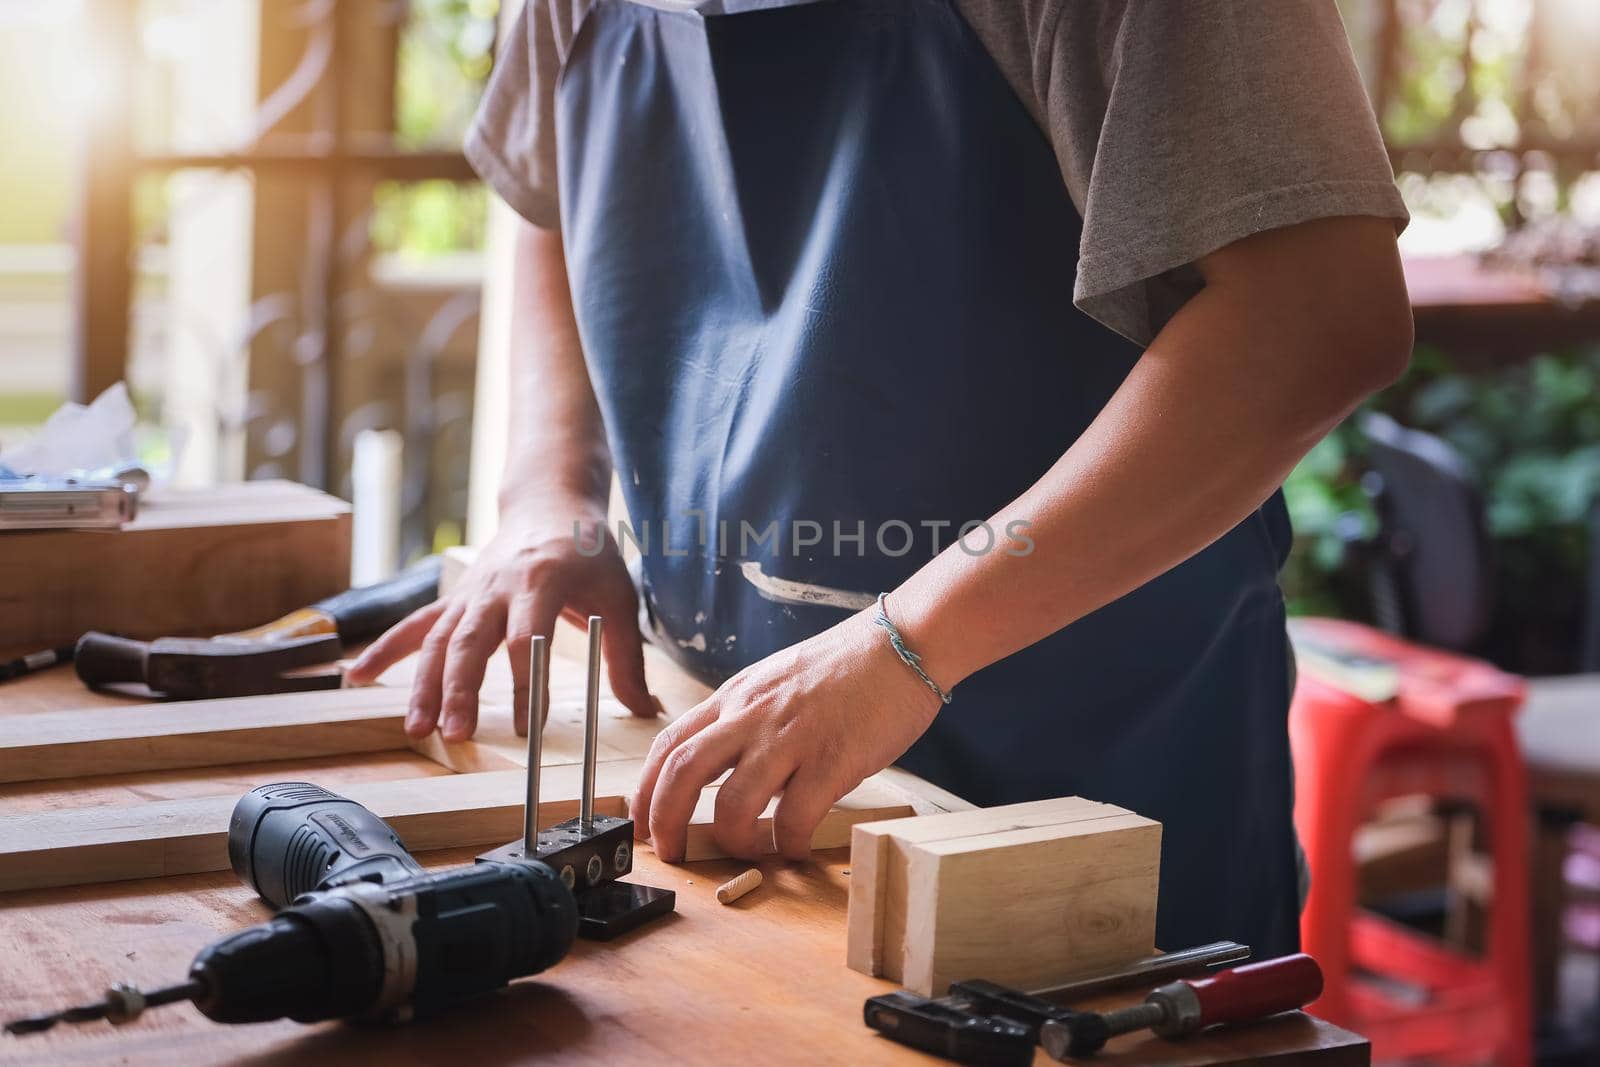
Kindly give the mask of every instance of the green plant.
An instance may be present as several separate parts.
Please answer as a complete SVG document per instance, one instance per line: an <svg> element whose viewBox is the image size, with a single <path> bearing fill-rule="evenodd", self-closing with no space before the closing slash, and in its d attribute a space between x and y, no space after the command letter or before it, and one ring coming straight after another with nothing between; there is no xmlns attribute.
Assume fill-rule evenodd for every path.
<svg viewBox="0 0 1600 1067"><path fill-rule="evenodd" d="M1442 352L1420 349L1405 379L1370 403L1405 425L1438 435L1462 454L1478 475L1496 558L1498 607L1488 652L1511 669L1544 672L1569 669L1582 616L1590 515L1600 494L1600 348L1539 356L1525 363L1474 374L1459 373ZM1375 521L1358 483L1362 468L1359 435L1349 422L1316 448L1287 480L1285 491L1297 529L1296 548L1284 578L1292 611L1359 614L1361 605L1350 595L1342 558L1341 515L1370 535Z"/></svg>

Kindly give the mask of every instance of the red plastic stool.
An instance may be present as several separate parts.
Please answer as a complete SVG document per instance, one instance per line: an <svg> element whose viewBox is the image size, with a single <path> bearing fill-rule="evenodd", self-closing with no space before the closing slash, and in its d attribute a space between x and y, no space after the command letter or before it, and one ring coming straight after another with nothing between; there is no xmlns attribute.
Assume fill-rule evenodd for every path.
<svg viewBox="0 0 1600 1067"><path fill-rule="evenodd" d="M1303 948L1323 965L1325 994L1308 1010L1369 1037L1375 1060L1427 1059L1442 1063L1527 1065L1532 1057L1526 780L1512 721L1526 694L1523 681L1476 660L1424 648L1358 624L1317 619L1295 621L1295 638L1320 651L1385 661L1398 668L1398 695L1379 703L1369 702L1301 670L1291 710L1290 727L1296 773L1296 823L1312 872L1311 891L1302 920ZM1487 828L1494 874L1485 955L1478 959L1358 908L1352 847L1358 828L1385 799L1418 794L1475 805Z"/></svg>

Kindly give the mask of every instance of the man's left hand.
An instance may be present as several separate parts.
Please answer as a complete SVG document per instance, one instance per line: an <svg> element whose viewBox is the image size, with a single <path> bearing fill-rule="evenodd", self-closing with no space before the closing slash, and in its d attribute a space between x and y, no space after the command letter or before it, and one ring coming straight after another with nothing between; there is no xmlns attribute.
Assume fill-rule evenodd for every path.
<svg viewBox="0 0 1600 1067"><path fill-rule="evenodd" d="M737 674L706 700L661 730L646 760L631 810L637 829L647 829L657 855L671 863L683 859L689 822L703 788L731 767L733 771L717 792L714 835L719 848L731 856L755 858L775 848L790 859L807 857L813 832L833 805L868 776L891 764L928 728L940 706L939 698L898 658L868 609L808 640L774 654ZM781 793L768 840L757 824L770 801Z"/></svg>

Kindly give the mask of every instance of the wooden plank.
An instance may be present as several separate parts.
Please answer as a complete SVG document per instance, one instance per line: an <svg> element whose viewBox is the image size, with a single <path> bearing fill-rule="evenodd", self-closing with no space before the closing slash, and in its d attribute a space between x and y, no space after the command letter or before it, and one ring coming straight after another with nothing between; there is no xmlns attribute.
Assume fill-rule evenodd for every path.
<svg viewBox="0 0 1600 1067"><path fill-rule="evenodd" d="M520 760L501 750L474 740L447 743L437 731L419 739L406 739L410 749L455 773L461 774L508 770L527 766L525 758Z"/></svg>
<svg viewBox="0 0 1600 1067"><path fill-rule="evenodd" d="M941 995L952 981L977 975L1022 989L1045 987L1087 971L1135 958L1152 951L1161 826L1116 806L1072 798L858 825L852 839L853 873L847 929L847 963L852 969L893 979L925 995Z"/></svg>
<svg viewBox="0 0 1600 1067"><path fill-rule="evenodd" d="M392 750L405 747L403 699L390 691L353 689L299 694L93 708L0 717L0 783L8 783L222 765L270 758L291 759Z"/></svg>
<svg viewBox="0 0 1600 1067"><path fill-rule="evenodd" d="M227 869L226 834L237 795L221 796L0 817L0 891L147 878ZM525 776L518 770L351 784L341 791L387 821L413 850L501 844L520 835ZM543 826L577 815L581 768L568 765L547 769L539 817ZM596 781L597 809L607 813L624 814L626 794L637 779L638 765L632 762L600 763Z"/></svg>
<svg viewBox="0 0 1600 1067"><path fill-rule="evenodd" d="M812 836L811 849L819 850L843 847L850 843L852 830L857 824L914 815L915 811L903 793L875 778L869 778L835 805L818 825ZM714 835L715 802L719 786L715 784L704 789L689 823L684 862L727 857L717 844ZM778 852L772 837L772 818L778 802L776 797L767 807L756 824L769 854Z"/></svg>
<svg viewBox="0 0 1600 1067"><path fill-rule="evenodd" d="M481 701L478 728L470 742L446 743L437 732L409 743L413 749L457 771L497 769L526 765L526 738L516 735L508 702L485 698ZM583 752L583 682L557 679L551 685L552 708L542 738L542 763L546 766L581 763ZM668 720L637 718L613 700L602 698L597 753L600 761L642 759L647 755L655 735Z"/></svg>
<svg viewBox="0 0 1600 1067"><path fill-rule="evenodd" d="M230 795L236 797L266 781L310 781L337 792L355 781L393 781L450 774L448 769L406 748L389 751L282 760L264 760L223 766L95 776L91 778L0 785L0 815L16 815L26 812L126 806L153 802Z"/></svg>
<svg viewBox="0 0 1600 1067"><path fill-rule="evenodd" d="M349 587L350 519L348 504L294 483L268 481L195 491L161 490L148 493L139 517L119 531L17 531L4 534L0 560L0 648L38 649L72 643L87 630L96 629L142 639L186 635L207 635L255 626Z"/></svg>
<svg viewBox="0 0 1600 1067"><path fill-rule="evenodd" d="M407 693L385 685L365 688L172 703L133 703L0 717L0 783L213 766L272 758L288 759L411 748L460 773L525 766L525 738L515 735L509 705L487 698L481 708L479 729L471 741L451 744L435 733L422 740L408 740L403 731ZM543 738L546 765L582 761L583 681L559 679L552 684L552 712ZM664 720L636 718L612 699L602 701L599 753L601 760L644 758Z"/></svg>
<svg viewBox="0 0 1600 1067"><path fill-rule="evenodd" d="M915 814L920 815L972 810L977 810L976 805L897 766L891 766L875 774L874 779L899 793L911 806Z"/></svg>

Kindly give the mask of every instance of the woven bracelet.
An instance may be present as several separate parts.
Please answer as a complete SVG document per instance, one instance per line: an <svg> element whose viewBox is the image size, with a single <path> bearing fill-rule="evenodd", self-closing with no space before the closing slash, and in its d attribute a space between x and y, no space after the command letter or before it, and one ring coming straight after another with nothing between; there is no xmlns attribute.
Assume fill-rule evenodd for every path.
<svg viewBox="0 0 1600 1067"><path fill-rule="evenodd" d="M880 593L877 599L877 607L874 623L887 632L891 645L898 656L944 704L948 705L952 699L952 695L940 687L923 669L920 662L921 657L907 647L902 636L886 612L886 593Z"/></svg>

